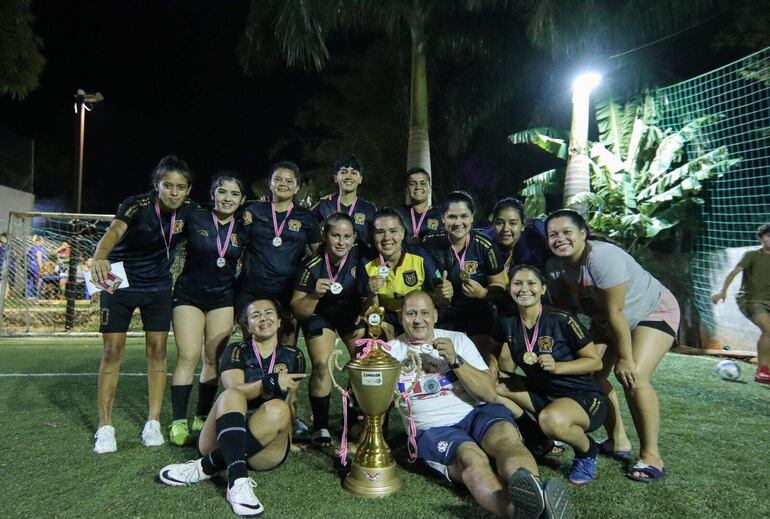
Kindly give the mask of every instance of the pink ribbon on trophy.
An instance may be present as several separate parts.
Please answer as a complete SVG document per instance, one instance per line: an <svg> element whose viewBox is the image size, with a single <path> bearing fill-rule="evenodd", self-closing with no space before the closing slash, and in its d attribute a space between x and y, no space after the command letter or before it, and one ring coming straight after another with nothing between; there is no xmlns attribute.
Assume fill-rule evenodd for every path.
<svg viewBox="0 0 770 519"><path fill-rule="evenodd" d="M364 338L355 341L356 347L362 347L361 351L357 353L356 358L360 360L366 358L373 350L375 344L379 345L381 349L388 351L390 350L390 346L385 342L380 339L376 339Z"/></svg>
<svg viewBox="0 0 770 519"><path fill-rule="evenodd" d="M347 466L347 438L348 408L349 392L346 390L342 390L343 425L341 440L341 445L339 453L342 466Z"/></svg>
<svg viewBox="0 0 770 519"><path fill-rule="evenodd" d="M409 454L409 461L414 463L417 459L417 451L418 453L416 438L416 427L411 408L410 400L408 395L404 390L401 395L406 405L407 412L409 416L409 426L407 446Z"/></svg>

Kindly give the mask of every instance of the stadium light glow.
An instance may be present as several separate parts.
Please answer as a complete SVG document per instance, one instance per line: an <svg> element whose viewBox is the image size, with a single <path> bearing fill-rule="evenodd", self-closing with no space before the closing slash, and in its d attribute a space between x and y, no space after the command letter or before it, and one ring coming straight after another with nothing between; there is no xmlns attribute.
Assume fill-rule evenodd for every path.
<svg viewBox="0 0 770 519"><path fill-rule="evenodd" d="M587 94L601 82L602 75L594 72L588 72L580 75L573 81L573 92L576 94Z"/></svg>

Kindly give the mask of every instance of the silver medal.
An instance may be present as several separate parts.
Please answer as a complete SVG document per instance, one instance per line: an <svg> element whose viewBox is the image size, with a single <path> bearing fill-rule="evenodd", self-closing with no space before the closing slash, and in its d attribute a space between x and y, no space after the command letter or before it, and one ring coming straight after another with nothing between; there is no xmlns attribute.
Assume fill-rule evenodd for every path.
<svg viewBox="0 0 770 519"><path fill-rule="evenodd" d="M384 265L380 267L378 271L378 275L382 277L388 277L390 270L387 265Z"/></svg>
<svg viewBox="0 0 770 519"><path fill-rule="evenodd" d="M338 282L335 282L331 284L330 288L330 292L335 295L340 294L343 289L343 288L342 284Z"/></svg>
<svg viewBox="0 0 770 519"><path fill-rule="evenodd" d="M282 244L282 239L278 236L276 236L272 241L272 245L275 247L280 247Z"/></svg>
<svg viewBox="0 0 770 519"><path fill-rule="evenodd" d="M226 265L226 261L224 257L219 257L216 262L217 267L222 268Z"/></svg>

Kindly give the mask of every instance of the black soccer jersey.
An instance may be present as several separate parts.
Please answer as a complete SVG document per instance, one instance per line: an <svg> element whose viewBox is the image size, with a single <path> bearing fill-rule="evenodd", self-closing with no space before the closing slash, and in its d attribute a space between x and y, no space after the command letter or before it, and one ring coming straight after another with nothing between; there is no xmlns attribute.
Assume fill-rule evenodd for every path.
<svg viewBox="0 0 770 519"><path fill-rule="evenodd" d="M507 317L498 316L492 336L498 342L507 343L514 363L521 368L527 377L528 386L552 398L567 396L579 391L601 392L592 375L555 375L542 369L539 364L529 365L522 360L526 350L523 327L519 314ZM567 313L545 305L539 321L538 336L533 347L533 352L538 355L551 354L556 362L572 361L578 358L577 352L591 342L588 332L579 321ZM534 329L527 329L527 335L531 340Z"/></svg>
<svg viewBox="0 0 770 519"><path fill-rule="evenodd" d="M176 281L176 287L182 287L185 293L202 300L220 298L233 289L237 264L243 250L238 235L242 227L242 221L238 216L234 217L232 232L228 242L227 237L230 222L219 225L219 230L215 227L213 212L207 208L200 208L190 213L187 224L187 239L184 269ZM225 264L222 268L217 265L219 254L217 236L225 252Z"/></svg>
<svg viewBox="0 0 770 519"><path fill-rule="evenodd" d="M446 231L425 236L423 247L432 258L437 269L442 273L446 270L448 279L453 285L453 295L451 304L452 308L482 308L487 306L486 301L470 298L463 294L460 264L451 247ZM464 264L464 272L483 286L488 286L487 277L500 273L503 269L500 252L496 244L486 236L475 231L471 231L468 246L457 255L462 258L465 251Z"/></svg>
<svg viewBox="0 0 770 519"><path fill-rule="evenodd" d="M261 366L257 359L258 354L250 341L239 343L232 343L226 346L219 359L220 373L235 369L243 370L245 383L251 383L261 380L269 371L272 355L261 357ZM301 350L292 348L288 346L278 346L272 373L305 373L305 358ZM253 410L257 408L269 399L265 399L260 396L248 402L248 409ZM274 397L285 399L288 391Z"/></svg>
<svg viewBox="0 0 770 519"><path fill-rule="evenodd" d="M280 236L282 242L280 246L274 246L275 231L273 224L271 203L261 202L252 202L244 209L251 214L252 222L243 226L242 238L245 249L242 262L242 269L238 278L238 285L246 290L271 293L278 295L291 288L307 247L320 242L320 228L314 215L308 209L294 205ZM276 219L279 227L286 216L286 212L276 212Z"/></svg>
<svg viewBox="0 0 770 519"><path fill-rule="evenodd" d="M172 283L170 269L174 261L176 247L186 236L186 224L190 215L198 206L188 199L174 213L173 236L171 232L172 213L165 214L161 212L159 218L155 210L157 196L152 193L130 196L120 204L115 219L127 223L127 230L120 241L108 256L110 263L123 262L130 286L120 290L139 291L169 289ZM168 249L161 232L161 224L166 241L171 238Z"/></svg>
<svg viewBox="0 0 770 519"><path fill-rule="evenodd" d="M328 290L318 302L314 313L322 316L328 320L333 321L343 315L357 315L360 305L360 298L364 295L359 292L358 282L359 272L358 248L353 248L349 254L341 270L331 264L332 272L335 277L335 281L342 285L342 291L338 294L333 294ZM331 279L326 267L324 253L312 255L304 261L295 282L295 289L305 293L315 293L316 282L321 278Z"/></svg>
<svg viewBox="0 0 770 519"><path fill-rule="evenodd" d="M361 197L358 197L353 207L340 204L339 211L350 215L354 223L354 229L357 235L357 243L362 247L362 251L367 257L371 257L373 249L371 245L369 233L369 224L377 208L374 204ZM318 221L323 222L332 213L338 212L337 203L339 195L335 195L331 200L321 200L315 207L313 211Z"/></svg>
<svg viewBox="0 0 770 519"><path fill-rule="evenodd" d="M426 235L444 230L441 210L436 207L428 207L427 214L414 212L414 218L412 215L412 206L401 206L396 209L402 217L406 226L405 239L408 243L414 245L419 244ZM414 238L414 230L417 226L418 231L417 238Z"/></svg>

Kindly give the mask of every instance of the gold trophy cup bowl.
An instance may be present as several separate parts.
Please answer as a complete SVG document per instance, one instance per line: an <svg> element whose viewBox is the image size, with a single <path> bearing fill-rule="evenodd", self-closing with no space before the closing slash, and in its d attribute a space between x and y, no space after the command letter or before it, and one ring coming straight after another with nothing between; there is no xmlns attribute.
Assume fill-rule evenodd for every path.
<svg viewBox="0 0 770 519"><path fill-rule="evenodd" d="M334 368L346 371L357 402L365 417L365 430L349 472L343 481L343 488L357 496L370 498L386 496L400 489L403 483L396 470L396 466L389 447L383 438L382 421L395 394L399 376L403 368L402 364L381 349L378 339L381 333L380 325L384 311L383 307L371 306L366 313L369 334L371 339L366 347L362 358L351 359L342 369L336 363L340 350L335 350L330 357L328 367L335 387L344 393L334 378Z"/></svg>

